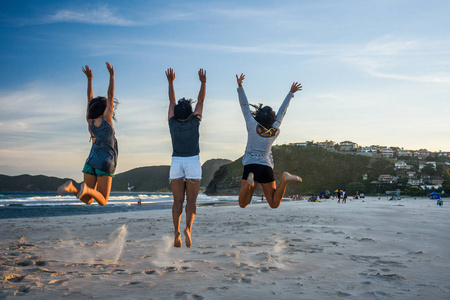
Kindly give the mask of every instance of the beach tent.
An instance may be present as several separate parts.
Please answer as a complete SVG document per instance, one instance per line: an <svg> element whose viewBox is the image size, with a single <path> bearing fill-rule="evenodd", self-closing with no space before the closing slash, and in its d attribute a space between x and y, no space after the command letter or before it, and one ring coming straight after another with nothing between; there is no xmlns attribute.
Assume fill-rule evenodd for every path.
<svg viewBox="0 0 450 300"><path fill-rule="evenodd" d="M432 192L430 195L430 199L434 200L436 199L440 199L440 197L439 193L435 192Z"/></svg>

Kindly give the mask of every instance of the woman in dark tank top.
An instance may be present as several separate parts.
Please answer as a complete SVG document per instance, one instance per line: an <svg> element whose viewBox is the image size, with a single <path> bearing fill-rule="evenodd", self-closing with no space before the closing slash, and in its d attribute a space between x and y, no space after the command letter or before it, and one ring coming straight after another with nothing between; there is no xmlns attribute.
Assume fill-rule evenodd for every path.
<svg viewBox="0 0 450 300"><path fill-rule="evenodd" d="M83 169L84 177L84 181L78 190L70 180L58 188L58 194L62 194L68 192L73 194L79 199L86 204L90 204L95 200L99 205L104 206L108 201L115 170L117 164L118 148L112 121L115 117L115 109L118 103L114 98L115 81L114 80L114 68L107 61L106 63L110 78L107 98L103 97L93 97L92 83L93 75L92 71L87 65L81 69L86 74L88 81L87 95L88 99L86 119L92 142L92 147Z"/></svg>
<svg viewBox="0 0 450 300"><path fill-rule="evenodd" d="M170 103L168 113L168 119L173 148L170 172L170 179L174 201L172 209L172 214L174 229L174 247L182 247L180 226L183 204L185 197L187 202L186 207L186 227L183 232L185 237L185 243L187 247L191 247L192 242L191 233L196 211L196 202L200 188L201 176L201 166L199 158L199 127L201 119L206 91L206 71L200 69L198 74L201 85L197 100L197 103L194 111L192 111L192 100L188 100L182 97L176 104L174 87L175 73L171 68L166 71L169 88L168 89Z"/></svg>

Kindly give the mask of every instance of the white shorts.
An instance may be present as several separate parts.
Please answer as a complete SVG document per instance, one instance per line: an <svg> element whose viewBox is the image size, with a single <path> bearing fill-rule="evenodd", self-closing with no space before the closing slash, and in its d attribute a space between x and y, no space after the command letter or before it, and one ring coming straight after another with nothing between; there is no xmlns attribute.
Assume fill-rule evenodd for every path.
<svg viewBox="0 0 450 300"><path fill-rule="evenodd" d="M169 179L171 180L184 178L184 180L191 179L197 180L201 180L202 174L201 163L200 165L199 155L194 156L184 157L172 156L172 161L171 163Z"/></svg>

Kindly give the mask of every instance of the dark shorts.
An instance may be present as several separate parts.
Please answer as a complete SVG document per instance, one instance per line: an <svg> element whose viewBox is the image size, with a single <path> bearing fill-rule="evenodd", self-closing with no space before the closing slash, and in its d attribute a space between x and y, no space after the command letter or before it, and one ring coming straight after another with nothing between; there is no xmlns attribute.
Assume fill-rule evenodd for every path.
<svg viewBox="0 0 450 300"><path fill-rule="evenodd" d="M96 176L107 176L114 177L114 175L112 174L107 173L103 171L93 168L90 166L86 164L85 164L82 171L84 173Z"/></svg>
<svg viewBox="0 0 450 300"><path fill-rule="evenodd" d="M253 173L254 175L254 181L260 183L269 183L275 181L273 170L271 167L263 165L255 164L244 165L244 170L243 174L242 179L246 180L248 177L249 173Z"/></svg>

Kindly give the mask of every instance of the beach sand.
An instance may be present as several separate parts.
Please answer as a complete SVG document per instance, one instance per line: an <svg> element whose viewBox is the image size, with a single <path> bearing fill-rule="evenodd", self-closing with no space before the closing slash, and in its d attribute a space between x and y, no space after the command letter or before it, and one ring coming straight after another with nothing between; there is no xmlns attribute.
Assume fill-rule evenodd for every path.
<svg viewBox="0 0 450 300"><path fill-rule="evenodd" d="M198 207L192 235L193 247L173 248L171 210L150 210L134 212L56 217L10 219L0 220L0 269L2 281L0 285L0 299L41 299L293 299L450 299L450 203L445 202L443 207L436 206L436 202L428 199L405 199L394 202L383 199L348 200L347 204L338 204L332 200L316 203L301 201L283 202L277 210L270 209L266 203L252 204L245 209L234 206L206 206Z"/></svg>

